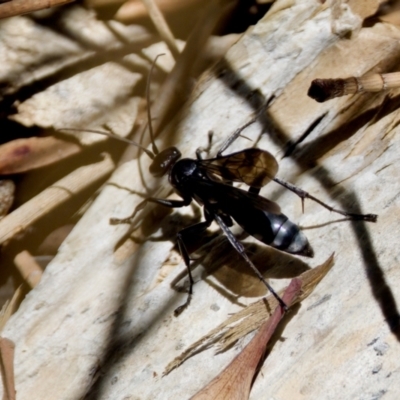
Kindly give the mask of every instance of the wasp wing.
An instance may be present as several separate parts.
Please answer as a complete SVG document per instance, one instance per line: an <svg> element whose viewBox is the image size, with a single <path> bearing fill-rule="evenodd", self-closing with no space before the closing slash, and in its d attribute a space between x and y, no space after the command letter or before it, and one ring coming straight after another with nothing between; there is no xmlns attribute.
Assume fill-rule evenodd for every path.
<svg viewBox="0 0 400 400"><path fill-rule="evenodd" d="M209 175L216 175L230 181L243 182L252 187L260 188L266 185L270 180L274 178L278 170L278 164L274 156L267 151L255 148L250 148L245 150L216 158L203 160L199 161L201 167L205 169Z"/></svg>
<svg viewBox="0 0 400 400"><path fill-rule="evenodd" d="M241 206L249 207L253 207L255 209L268 212L275 214L280 214L281 210L280 206L275 202L268 199L262 196L255 194L249 192L232 186L224 185L229 187L231 189L224 188L225 194L229 194L225 201L228 203L232 200L237 204ZM239 206L238 211L243 214L243 209Z"/></svg>
<svg viewBox="0 0 400 400"><path fill-rule="evenodd" d="M195 198L200 204L210 207L214 209L219 209L225 213L233 216L239 213L245 215L252 210L256 210L263 211L275 214L280 214L281 212L280 206L276 203L261 196L241 189L233 186L222 183L214 182L201 179L193 179L193 186L192 190Z"/></svg>

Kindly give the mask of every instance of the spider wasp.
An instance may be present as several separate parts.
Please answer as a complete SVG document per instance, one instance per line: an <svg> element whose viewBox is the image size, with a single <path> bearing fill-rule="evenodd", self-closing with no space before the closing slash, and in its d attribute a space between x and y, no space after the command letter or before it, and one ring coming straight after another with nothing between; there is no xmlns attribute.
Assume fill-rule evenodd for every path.
<svg viewBox="0 0 400 400"><path fill-rule="evenodd" d="M120 139L140 148L151 158L150 173L155 177L168 176L170 184L181 200L164 199L148 197L138 204L131 216L122 219L110 218L111 224L131 223L137 214L149 202L172 208L188 206L194 199L203 209L205 221L187 227L177 233L177 244L188 271L189 283L188 296L186 302L175 310L175 315L179 315L190 302L194 283L191 270L191 259L185 244L185 237L203 234L214 220L217 223L233 247L246 262L256 275L260 279L283 308L287 311L287 306L254 265L246 253L243 244L235 237L230 229L234 221L247 233L263 243L287 253L309 257L313 257L313 251L304 233L286 215L282 213L278 204L259 195L260 189L272 180L298 195L303 202L307 197L329 210L342 215L350 219L376 222L377 214L357 214L345 212L329 206L300 188L295 186L276 177L278 169L278 163L273 155L267 151L256 148L250 148L227 155L222 155L232 142L238 138L243 130L257 119L252 120L240 128L230 137L225 142L214 158L202 159L201 152L210 150L200 149L196 150L196 159L182 158L179 150L173 146L160 152L155 144L151 121L150 106L147 107L149 130L153 151L152 152L135 142L118 137L108 132L88 131ZM249 187L247 191L232 185L233 182L245 183ZM153 63L147 83L148 88L154 63ZM149 106L149 92L147 88L147 101Z"/></svg>

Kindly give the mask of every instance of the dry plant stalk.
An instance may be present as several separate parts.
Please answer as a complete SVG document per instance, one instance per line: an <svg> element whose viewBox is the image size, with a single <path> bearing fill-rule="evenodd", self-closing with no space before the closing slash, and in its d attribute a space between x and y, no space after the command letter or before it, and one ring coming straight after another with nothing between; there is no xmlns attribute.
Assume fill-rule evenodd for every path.
<svg viewBox="0 0 400 400"><path fill-rule="evenodd" d="M173 69L160 88L157 94L156 99L152 107L152 115L157 118L152 125L156 136L164 125L165 119L169 112L177 106L177 104L182 102L182 96L180 92L180 88L184 87L184 81L186 83L196 61L202 53L207 41L223 13L232 1L226 0L221 1L208 3L187 41L184 49L177 60ZM149 138L149 135L144 136Z"/></svg>
<svg viewBox="0 0 400 400"><path fill-rule="evenodd" d="M0 5L0 19L8 18L8 17L25 14L44 9L57 6L63 5L71 2L76 0L12 0L7 2Z"/></svg>
<svg viewBox="0 0 400 400"><path fill-rule="evenodd" d="M0 312L0 331L1 333L6 323L9 319L11 315L15 312L16 308L21 296L21 286L17 288L17 289L14 293L12 298L9 302L7 301L2 308Z"/></svg>
<svg viewBox="0 0 400 400"><path fill-rule="evenodd" d="M108 155L101 162L79 168L49 187L33 198L5 217L0 222L0 243L3 243L27 228L27 227L75 194L81 191L93 183L105 177L112 172L114 168L114 164Z"/></svg>
<svg viewBox="0 0 400 400"><path fill-rule="evenodd" d="M32 289L40 282L41 278L43 272L40 266L35 260L33 256L26 250L24 250L16 255L14 259L14 264L21 274L23 278Z"/></svg>
<svg viewBox="0 0 400 400"><path fill-rule="evenodd" d="M280 321L285 314L282 307L278 306L270 318L264 322L257 334L243 350L220 374L198 393L191 398L191 400L205 400L209 399L222 400L226 399L237 400L248 399L255 374L261 359L265 353L266 347L271 337L275 331ZM301 279L295 278L290 282L281 299L290 306L295 298L299 296L302 285Z"/></svg>
<svg viewBox="0 0 400 400"><path fill-rule="evenodd" d="M168 47L171 53L175 60L179 55L179 50L172 32L169 27L155 0L142 0L143 4L145 5L149 15L154 25L158 31L162 40L164 40Z"/></svg>
<svg viewBox="0 0 400 400"><path fill-rule="evenodd" d="M16 394L14 376L14 352L15 344L10 340L0 336L0 366L4 391L3 396L3 400L15 400ZM0 332L2 331L7 321L14 312L16 308L17 302L19 302L21 295L21 286L14 293L11 301L5 303L0 312Z"/></svg>
<svg viewBox="0 0 400 400"><path fill-rule="evenodd" d="M147 11L142 2L138 0L131 0L124 3L113 17L117 20L123 22L129 22L148 16ZM200 3L204 5L204 0L156 0L157 5L162 12L166 14L176 12L176 13ZM123 3L121 0L91 0L90 2L93 7L96 7Z"/></svg>
<svg viewBox="0 0 400 400"><path fill-rule="evenodd" d="M314 99L318 102L323 102L338 97L365 92L378 92L391 89L400 88L400 72L393 72L395 73L383 74L367 74L361 77L352 77L344 79L317 79L313 80L308 91L308 96Z"/></svg>

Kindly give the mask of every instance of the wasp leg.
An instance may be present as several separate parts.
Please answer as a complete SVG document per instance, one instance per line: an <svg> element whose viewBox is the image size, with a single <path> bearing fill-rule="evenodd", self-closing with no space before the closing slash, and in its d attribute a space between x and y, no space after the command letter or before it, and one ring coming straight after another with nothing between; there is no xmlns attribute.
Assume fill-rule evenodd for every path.
<svg viewBox="0 0 400 400"><path fill-rule="evenodd" d="M145 199L136 206L132 214L128 217L122 219L116 218L110 218L110 224L114 225L126 223L129 224L133 221L137 213L145 207L147 203L147 199Z"/></svg>
<svg viewBox="0 0 400 400"><path fill-rule="evenodd" d="M126 223L128 224L132 223L137 213L143 209L146 206L147 202L151 202L168 207L173 208L178 208L183 207L189 205L191 201L190 199L176 200L161 199L149 197L137 205L134 210L132 214L128 217L122 219L116 218L111 218L109 223L113 225Z"/></svg>
<svg viewBox="0 0 400 400"><path fill-rule="evenodd" d="M249 193L253 193L254 194L259 195L261 188L254 187L250 187L248 191Z"/></svg>
<svg viewBox="0 0 400 400"><path fill-rule="evenodd" d="M207 219L206 221L190 226L178 232L177 237L177 241L180 253L185 263L188 272L189 282L188 296L186 302L180 306L174 311L174 315L177 316L189 305L193 291L193 285L194 283L191 270L191 264L190 266L192 260L186 247L184 239L185 236L195 235L199 235L205 232L210 225L213 219Z"/></svg>
<svg viewBox="0 0 400 400"><path fill-rule="evenodd" d="M210 152L212 147L213 131L209 131L208 134L208 142L207 147L201 147L197 148L196 152L196 156L198 160L202 160L203 159L201 153L205 153L208 155Z"/></svg>
<svg viewBox="0 0 400 400"><path fill-rule="evenodd" d="M284 311L288 311L288 307L272 287L264 278L257 268L254 265L247 255L241 242L237 240L233 234L227 226L219 215L214 215L215 220L221 228L227 237L234 249L238 252L251 268L257 276L264 284L270 292L276 299L282 307Z"/></svg>
<svg viewBox="0 0 400 400"><path fill-rule="evenodd" d="M253 119L246 123L235 131L223 144L218 152L216 156L216 158L222 157L222 153L239 137L244 129L256 122L259 116L258 113Z"/></svg>
<svg viewBox="0 0 400 400"><path fill-rule="evenodd" d="M316 202L325 208L332 212L334 212L350 218L354 220L362 220L370 222L377 222L377 214L359 214L346 212L332 207L318 199L302 189L292 184L275 177L273 180L287 189L291 191L300 197L302 202L303 212L304 210L304 199L307 198Z"/></svg>

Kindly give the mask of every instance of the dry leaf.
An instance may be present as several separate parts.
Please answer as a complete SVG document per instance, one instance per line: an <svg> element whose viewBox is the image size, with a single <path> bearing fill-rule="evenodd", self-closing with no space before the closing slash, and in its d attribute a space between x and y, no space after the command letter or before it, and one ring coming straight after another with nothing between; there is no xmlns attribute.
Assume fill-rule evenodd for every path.
<svg viewBox="0 0 400 400"><path fill-rule="evenodd" d="M261 327L258 333L236 358L227 366L223 372L198 393L191 398L191 400L222 400L226 399L233 400L244 400L249 398L251 386L259 364L260 360L264 354L268 342L284 314L282 307L278 306L272 315ZM291 282L283 294L282 299L287 305L291 305L295 297L299 296L302 285L300 280L295 277Z"/></svg>
<svg viewBox="0 0 400 400"><path fill-rule="evenodd" d="M77 153L82 149L77 144L52 137L32 137L25 139L19 139L11 141L0 146L0 174L4 175L24 172L51 164Z"/></svg>
<svg viewBox="0 0 400 400"><path fill-rule="evenodd" d="M3 394L3 400L16 400L16 394L14 378L14 353L15 345L10 339L0 337L0 365L4 391Z"/></svg>
<svg viewBox="0 0 400 400"><path fill-rule="evenodd" d="M70 78L63 80L36 94L17 106L18 112L10 118L28 127L36 125L45 128L90 128L97 129L105 124L111 127L115 133L125 136L132 130L137 113L138 98L132 97L132 92L141 77L138 73L133 73L117 63L108 62L99 66L77 74ZM101 135L92 135L96 140L91 141L105 140Z"/></svg>
<svg viewBox="0 0 400 400"><path fill-rule="evenodd" d="M17 100L23 100L31 96L30 87L39 82L45 89L57 82L65 80L88 69L95 68L112 57L109 53L121 51L123 56L129 54L154 42L154 38L141 26L124 26L114 21L107 23L96 20L94 13L79 6L73 4L64 9L62 13L57 13L56 26L42 24L29 17L19 17L1 21L0 28L0 34L2 38L0 45L0 52L3 56L0 74L0 98L15 94L23 88L29 91ZM59 93L62 100L64 93ZM85 104L89 109L91 104Z"/></svg>
<svg viewBox="0 0 400 400"><path fill-rule="evenodd" d="M69 38L59 34L53 30L40 27L31 18L25 17L18 17L1 21L0 28L0 33L2 40L0 43L0 53L3 54L3 61L0 73L0 81L2 85L0 89L0 98L14 94L24 87L28 87L35 82L46 78L58 72L67 66L71 59L75 59L85 54L83 47ZM34 65L36 73L31 73ZM28 53L25 49L29 49Z"/></svg>
<svg viewBox="0 0 400 400"><path fill-rule="evenodd" d="M219 352L226 351L240 339L260 327L263 322L271 316L271 310L275 310L278 305L276 299L271 295L254 303L235 314L231 316L225 321L200 339L191 345L178 357L167 365L163 374L168 374L191 357L198 353L207 349L216 344L219 345ZM298 278L301 282L301 292L293 301L292 305L303 300L310 295L317 285L326 275L332 267L334 263L334 255L332 254L323 264L301 274ZM283 291L278 294L282 295Z"/></svg>
<svg viewBox="0 0 400 400"><path fill-rule="evenodd" d="M20 15L52 7L60 6L67 3L74 1L75 0L36 0L32 1L20 0L5 0L7 1L0 5L0 19L7 18L13 16Z"/></svg>
<svg viewBox="0 0 400 400"><path fill-rule="evenodd" d="M54 23L44 26L39 22L23 17L2 21L0 32L2 39L0 46L0 53L5 55L0 73L0 98L7 97L7 104L16 97L13 105L19 111L10 118L26 126L38 126L44 128L98 128L105 124L117 134L127 136L135 123L139 98L135 98L132 93L149 64L137 54L143 48L155 42L155 37L139 26L124 26L114 21L106 22L96 20L94 13L76 5L71 5L61 13L57 13ZM99 135L91 135L90 142L105 140ZM87 139L82 134L81 144L87 144ZM3 111L9 114L16 111L12 108ZM33 90L38 86L43 89L39 92Z"/></svg>

